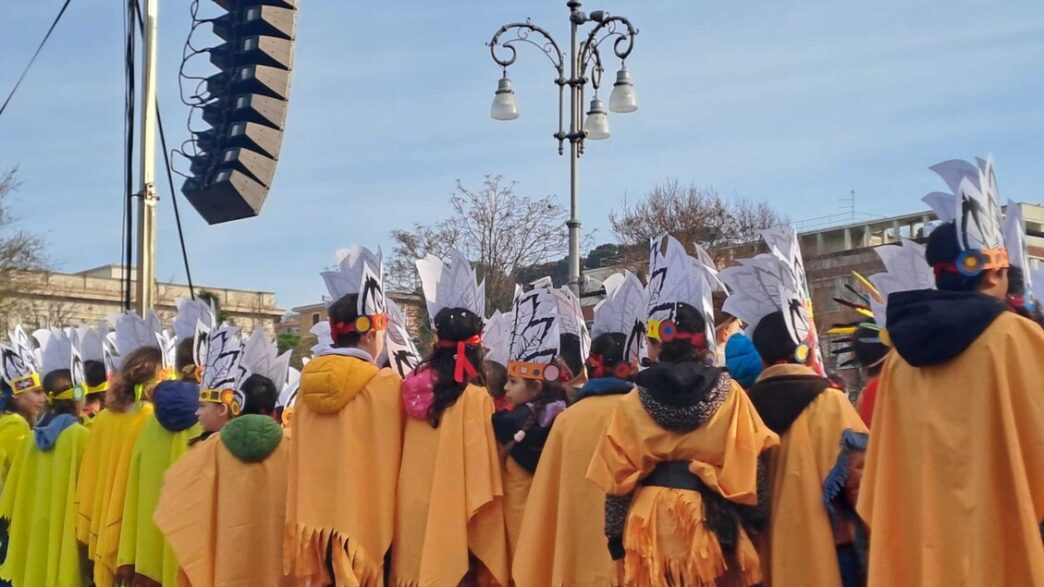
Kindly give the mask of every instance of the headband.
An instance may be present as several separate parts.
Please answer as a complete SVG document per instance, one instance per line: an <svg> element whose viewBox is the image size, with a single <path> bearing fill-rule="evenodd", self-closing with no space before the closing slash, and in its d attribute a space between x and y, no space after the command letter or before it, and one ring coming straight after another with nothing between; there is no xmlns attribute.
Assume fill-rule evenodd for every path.
<svg viewBox="0 0 1044 587"><path fill-rule="evenodd" d="M620 379L626 379L634 375L637 369L633 363L625 361L617 362L611 369L611 374L605 363L605 359L602 355L591 354L587 360L588 367L595 379L611 375Z"/></svg>
<svg viewBox="0 0 1044 587"><path fill-rule="evenodd" d="M11 387L14 395L18 395L32 388L41 386L40 374L33 372L23 376L12 380L11 383Z"/></svg>
<svg viewBox="0 0 1044 587"><path fill-rule="evenodd" d="M700 350L707 350L707 342L705 332L693 333L680 330L676 323L671 320L659 320L651 319L647 321L648 325L648 337L662 342L683 341L689 341L696 348Z"/></svg>
<svg viewBox="0 0 1044 587"><path fill-rule="evenodd" d="M567 382L572 379L572 375L569 369L561 366L556 363L535 363L514 361L510 361L507 367L509 376L535 381L554 382Z"/></svg>
<svg viewBox="0 0 1044 587"><path fill-rule="evenodd" d="M243 407L238 400L235 399L235 390L228 388L223 389L201 389L198 400L202 403L213 403L227 406L234 417L241 413Z"/></svg>
<svg viewBox="0 0 1044 587"><path fill-rule="evenodd" d="M339 337L344 335L356 333L361 335L373 330L383 330L387 328L388 321L387 314L382 313L371 316L360 316L351 322L338 322L330 321L330 329L331 337L335 340Z"/></svg>

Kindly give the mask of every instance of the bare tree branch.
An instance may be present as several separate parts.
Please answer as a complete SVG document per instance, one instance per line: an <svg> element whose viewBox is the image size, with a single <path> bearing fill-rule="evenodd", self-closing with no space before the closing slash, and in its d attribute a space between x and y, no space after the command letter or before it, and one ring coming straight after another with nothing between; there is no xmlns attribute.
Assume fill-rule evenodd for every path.
<svg viewBox="0 0 1044 587"><path fill-rule="evenodd" d="M17 177L17 168L13 168L0 173L0 313L7 315L18 300L10 294L28 290L29 283L35 279L36 275L27 272L47 270L47 263L44 251L45 243L40 237L16 228L18 219L10 212L10 197L21 183Z"/></svg>

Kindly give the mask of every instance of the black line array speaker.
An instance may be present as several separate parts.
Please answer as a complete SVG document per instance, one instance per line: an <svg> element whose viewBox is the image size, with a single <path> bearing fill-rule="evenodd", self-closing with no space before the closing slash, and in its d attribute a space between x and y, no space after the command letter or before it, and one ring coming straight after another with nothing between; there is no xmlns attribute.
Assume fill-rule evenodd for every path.
<svg viewBox="0 0 1044 587"><path fill-rule="evenodd" d="M210 62L221 71L207 78L205 84L210 98L202 110L202 118L211 128L193 133L198 155L191 158L191 177L182 185L182 193L209 224L216 224L258 215L268 194L279 157L288 106L297 20L297 0L213 0L228 13L212 21L213 30L224 42L210 51Z"/></svg>

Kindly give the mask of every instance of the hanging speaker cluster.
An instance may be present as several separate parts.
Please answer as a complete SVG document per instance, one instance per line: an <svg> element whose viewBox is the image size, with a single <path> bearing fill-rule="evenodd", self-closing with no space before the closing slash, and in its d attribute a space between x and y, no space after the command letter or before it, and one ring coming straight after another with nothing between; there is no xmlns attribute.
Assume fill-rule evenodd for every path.
<svg viewBox="0 0 1044 587"><path fill-rule="evenodd" d="M207 222L214 224L258 215L271 187L279 156L287 114L297 21L297 0L214 0L226 13L212 21L213 31L223 42L209 51L211 63L221 71L205 79L206 101L201 106L202 118L211 128L194 133L195 153L190 159L190 176L181 187L185 196Z"/></svg>

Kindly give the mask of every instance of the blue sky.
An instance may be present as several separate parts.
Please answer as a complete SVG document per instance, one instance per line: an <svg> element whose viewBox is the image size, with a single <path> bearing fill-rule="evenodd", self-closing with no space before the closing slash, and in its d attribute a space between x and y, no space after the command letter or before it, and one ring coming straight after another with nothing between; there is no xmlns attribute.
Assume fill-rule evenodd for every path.
<svg viewBox="0 0 1044 587"><path fill-rule="evenodd" d="M637 113L611 116L613 139L591 145L581 163L581 217L596 242L613 241L607 214L669 176L714 187L722 193L767 201L795 220L841 212L841 199L854 189L859 212L887 215L918 209L920 196L943 186L926 167L941 160L994 154L1002 196L1030 202L1044 202L1044 14L1038 1L741 2L616 0L584 6L629 16L641 30L629 64L640 103ZM456 178L476 186L487 173L518 180L523 194L568 196L568 161L555 151L556 99L549 63L536 51L523 51L511 71L522 116L510 124L490 120L489 108L499 73L484 44L501 24L530 17L567 41L565 0L302 1L289 121L275 183L259 218L208 227L187 204L182 208L195 281L202 284L276 291L284 309L318 300L324 289L317 272L332 262L334 250L353 242L390 248L389 230L440 216ZM122 182L122 16L118 2L77 1L73 3L0 123L0 168L18 164L23 185L14 203L23 227L46 236L56 269L72 271L119 261ZM62 1L9 2L0 25L0 90L5 96ZM189 23L187 2L162 0L160 18L160 98L172 147L186 138L184 109L177 97L177 69ZM184 281L164 175L160 174L161 205L158 278ZM605 66L610 83L617 63Z"/></svg>

